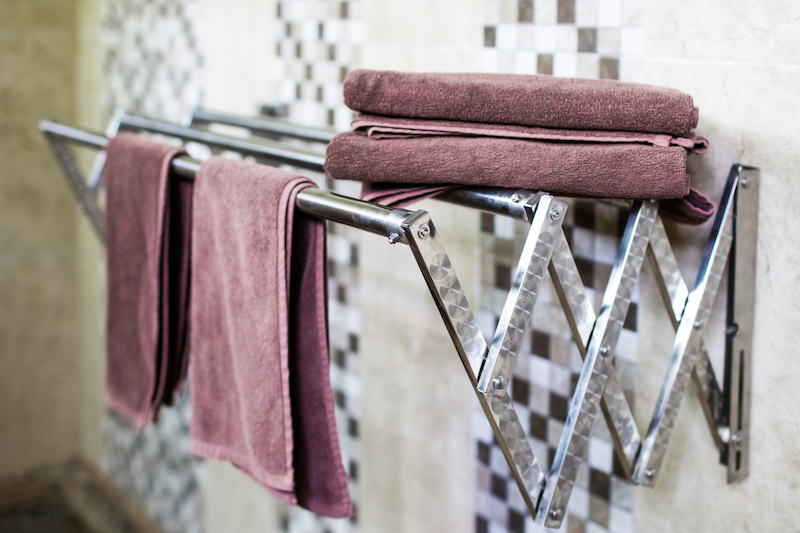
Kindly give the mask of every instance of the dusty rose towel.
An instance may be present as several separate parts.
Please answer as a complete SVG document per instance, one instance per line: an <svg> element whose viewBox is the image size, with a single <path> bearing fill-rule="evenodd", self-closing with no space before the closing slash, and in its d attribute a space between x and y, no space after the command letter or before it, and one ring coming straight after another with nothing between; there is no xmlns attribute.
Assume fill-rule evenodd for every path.
<svg viewBox="0 0 800 533"><path fill-rule="evenodd" d="M619 131L604 131L557 129L536 127L439 120L424 120L361 114L354 119L351 126L353 131L374 139L394 139L432 136L489 137L566 142L607 143L638 143L661 147L680 146L698 153L704 153L708 148L708 141L691 133L682 138L665 134Z"/></svg>
<svg viewBox="0 0 800 533"><path fill-rule="evenodd" d="M679 146L660 147L637 143L568 143L485 137L433 136L384 140L375 140L353 132L337 135L327 147L325 169L332 178L414 185L484 185L547 191L556 194L595 197L645 199L681 198L689 193L689 177L686 172L687 149Z"/></svg>
<svg viewBox="0 0 800 533"><path fill-rule="evenodd" d="M189 230L191 223L191 184L169 178L169 163L183 151L173 146L150 141L136 134L121 133L109 142L103 176L106 187L107 201L106 247L107 251L106 383L108 403L112 408L129 417L140 430L156 416L160 404L171 403L174 390L181 378L185 363L188 298Z"/></svg>
<svg viewBox="0 0 800 533"><path fill-rule="evenodd" d="M202 456L230 461L285 502L299 504L316 513L336 517L350 516L352 509L338 445L328 371L324 223L294 212L295 197L302 189L314 185L308 179L253 163L214 158L203 164L195 181L192 269L191 341L192 363L190 368L193 451Z"/></svg>
<svg viewBox="0 0 800 533"><path fill-rule="evenodd" d="M698 114L690 95L672 89L608 80L593 80L534 75L458 73L404 73L389 71L356 70L348 74L344 83L344 102L350 109L371 114L411 118L436 119L582 130L631 131L684 136L697 126Z"/></svg>

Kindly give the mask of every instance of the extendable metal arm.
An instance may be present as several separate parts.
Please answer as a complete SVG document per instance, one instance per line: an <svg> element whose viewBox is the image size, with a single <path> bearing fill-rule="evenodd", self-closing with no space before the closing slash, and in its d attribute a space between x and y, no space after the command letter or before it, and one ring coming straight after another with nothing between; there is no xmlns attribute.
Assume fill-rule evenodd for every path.
<svg viewBox="0 0 800 533"><path fill-rule="evenodd" d="M734 164L695 288L690 292L682 278L655 201L634 203L599 314L595 314L562 229L566 204L548 194L481 187L455 189L439 195L437 199L530 222L530 229L493 340L487 345L429 213L388 208L314 189L303 190L298 197L298 208L307 213L388 237L391 243L402 242L411 249L530 512L538 523L550 527L560 527L580 465L584 458L598 404L607 421L617 455L628 477L637 483L652 485L661 465L679 404L691 374L698 385L706 417L731 482L745 478L748 470L750 370L752 336L758 191L758 170ZM547 268L584 362L549 476L537 460L508 393L508 386ZM651 259L664 301L677 331L669 370L646 438L642 440L611 361L645 255ZM236 138L119 113L109 128L111 134L124 130L158 133L260 158L322 171L323 155L276 143ZM65 140L101 150L108 140L103 136L46 121L40 125L83 208L102 235L103 214L98 202L101 180L84 181ZM727 261L729 272L726 356L723 385L718 384L701 338ZM254 131L326 143L329 134L270 121L198 111L193 124L225 123ZM173 170L184 179L193 179L200 162L181 157L173 162ZM104 159L98 157L93 172L99 173Z"/></svg>

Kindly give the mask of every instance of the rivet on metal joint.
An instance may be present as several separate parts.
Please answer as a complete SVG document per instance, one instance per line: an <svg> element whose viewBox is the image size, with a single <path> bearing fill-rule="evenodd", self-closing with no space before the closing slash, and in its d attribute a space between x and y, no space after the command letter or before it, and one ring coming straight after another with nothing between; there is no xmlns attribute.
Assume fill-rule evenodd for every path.
<svg viewBox="0 0 800 533"><path fill-rule="evenodd" d="M560 519L562 514L560 509L552 509L549 514L552 519L554 520L558 520Z"/></svg>
<svg viewBox="0 0 800 533"><path fill-rule="evenodd" d="M390 244L394 244L400 241L400 236L396 233L391 233L388 239Z"/></svg>
<svg viewBox="0 0 800 533"><path fill-rule="evenodd" d="M557 220L561 217L562 213L560 208L559 207L555 207L553 208L552 208L549 214L551 220Z"/></svg>
<svg viewBox="0 0 800 533"><path fill-rule="evenodd" d="M733 449L739 449L742 443L742 436L740 433L736 433L731 436L730 440L730 444Z"/></svg>
<svg viewBox="0 0 800 533"><path fill-rule="evenodd" d="M520 203L522 199L520 195L516 193L513 193L510 198L513 203Z"/></svg>
<svg viewBox="0 0 800 533"><path fill-rule="evenodd" d="M419 227L417 234L419 238L423 239L427 238L430 234L430 227L426 224L424 224Z"/></svg>
<svg viewBox="0 0 800 533"><path fill-rule="evenodd" d="M742 188L747 189L749 186L749 180L746 178L742 178L739 183Z"/></svg>
<svg viewBox="0 0 800 533"><path fill-rule="evenodd" d="M607 345L605 345L600 348L599 352L601 356L606 357L609 355L610 355L610 347Z"/></svg>
<svg viewBox="0 0 800 533"><path fill-rule="evenodd" d="M498 376L493 379L492 383L495 389L501 390L504 389L507 383L505 378L502 376Z"/></svg>
<svg viewBox="0 0 800 533"><path fill-rule="evenodd" d="M645 475L648 479L652 479L654 477L655 473L656 472L652 469L648 469L645 471Z"/></svg>
<svg viewBox="0 0 800 533"><path fill-rule="evenodd" d="M695 330L700 330L703 326L703 321L699 319L694 322L693 326Z"/></svg>

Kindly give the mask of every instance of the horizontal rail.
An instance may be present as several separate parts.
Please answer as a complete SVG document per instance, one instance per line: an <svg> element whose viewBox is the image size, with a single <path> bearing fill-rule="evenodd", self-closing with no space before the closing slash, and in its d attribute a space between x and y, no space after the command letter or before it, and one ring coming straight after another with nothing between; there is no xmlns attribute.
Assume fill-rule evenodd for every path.
<svg viewBox="0 0 800 533"><path fill-rule="evenodd" d="M392 209L317 189L305 189L298 194L296 206L302 211L314 216L352 226L376 234L388 237L403 235L401 223L414 212L403 209ZM104 135L46 120L40 122L39 129L45 134L75 143L85 147L104 150L109 140ZM175 158L172 164L173 169L180 178L192 181L201 162L188 157Z"/></svg>
<svg viewBox="0 0 800 533"><path fill-rule="evenodd" d="M197 109L194 113L191 126L203 124L220 124L243 128L254 132L289 137L305 141L324 143L330 142L336 134L334 130L321 129L302 126L279 120L273 120L262 118L258 118L218 112L202 109Z"/></svg>
<svg viewBox="0 0 800 533"><path fill-rule="evenodd" d="M319 152L288 146L284 143L275 142L260 138L244 139L201 130L143 117L122 113L115 117L119 131L145 131L180 138L186 141L201 143L213 148L235 151L244 155L262 158L319 172L323 172L323 167L325 156Z"/></svg>

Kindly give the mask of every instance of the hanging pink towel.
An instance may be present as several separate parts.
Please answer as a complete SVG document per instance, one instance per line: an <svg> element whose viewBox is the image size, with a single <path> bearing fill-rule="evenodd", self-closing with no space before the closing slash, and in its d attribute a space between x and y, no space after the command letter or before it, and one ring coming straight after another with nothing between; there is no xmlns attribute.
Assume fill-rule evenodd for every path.
<svg viewBox="0 0 800 533"><path fill-rule="evenodd" d="M214 157L202 165L195 182L192 244L191 365L190 371L193 451L201 456L229 461L250 475L283 502L300 505L316 513L333 517L347 517L353 512L338 444L329 378L326 314L325 238L324 223L295 211L295 200L300 190L314 185L310 180L268 166Z"/></svg>
<svg viewBox="0 0 800 533"><path fill-rule="evenodd" d="M121 133L109 141L103 175L107 198L106 246L107 250L106 377L107 400L110 407L128 417L140 429L155 418L161 404L170 403L185 366L188 301L189 234L191 223L191 184L170 178L170 162L183 151L173 146L154 142L136 134Z"/></svg>

